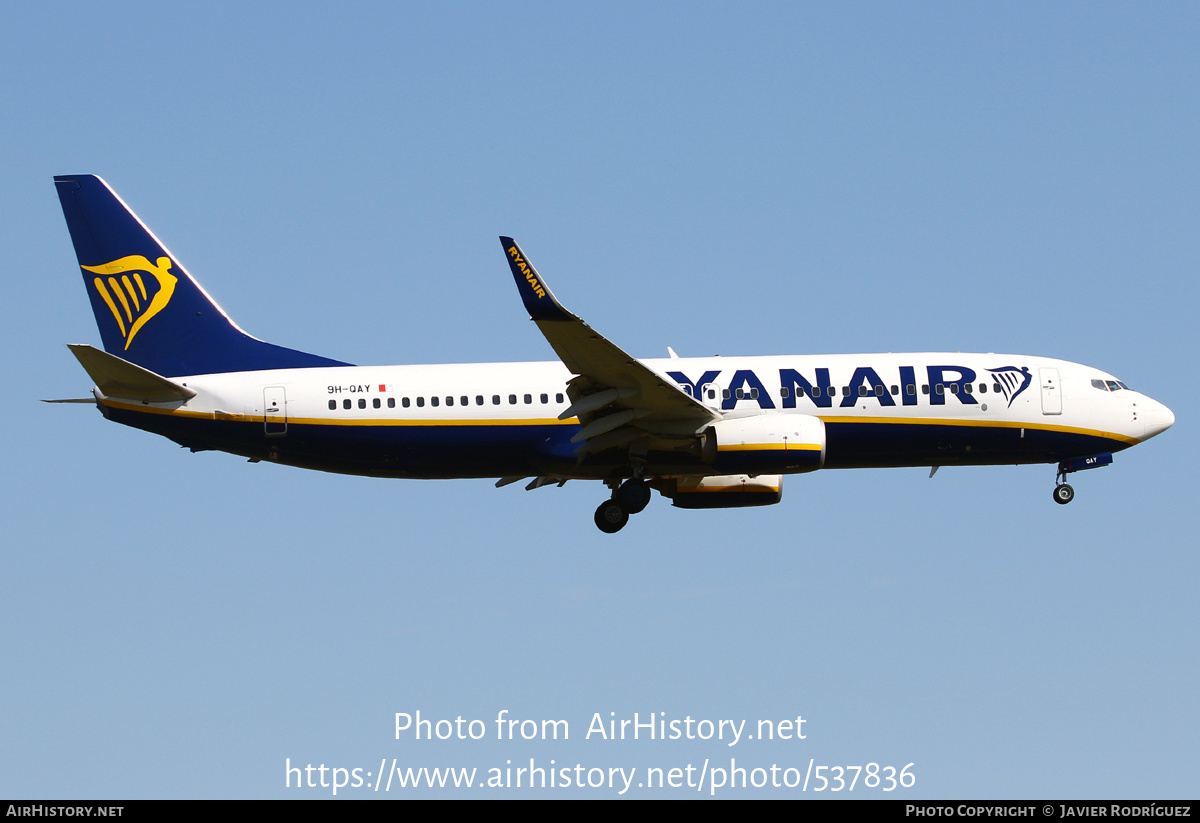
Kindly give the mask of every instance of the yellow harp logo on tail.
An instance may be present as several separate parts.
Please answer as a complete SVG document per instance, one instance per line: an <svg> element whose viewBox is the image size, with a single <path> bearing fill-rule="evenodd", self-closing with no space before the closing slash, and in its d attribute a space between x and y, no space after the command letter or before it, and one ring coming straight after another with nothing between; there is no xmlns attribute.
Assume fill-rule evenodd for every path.
<svg viewBox="0 0 1200 823"><path fill-rule="evenodd" d="M156 264L152 264L145 256L131 255L97 266L80 266L86 270L101 276L93 278L93 284L115 319L125 341L125 351L129 347L138 331L153 317L164 309L170 301L178 278L170 273L171 261L168 257L159 257ZM143 273L152 276L157 282L157 288L152 287L149 291Z"/></svg>

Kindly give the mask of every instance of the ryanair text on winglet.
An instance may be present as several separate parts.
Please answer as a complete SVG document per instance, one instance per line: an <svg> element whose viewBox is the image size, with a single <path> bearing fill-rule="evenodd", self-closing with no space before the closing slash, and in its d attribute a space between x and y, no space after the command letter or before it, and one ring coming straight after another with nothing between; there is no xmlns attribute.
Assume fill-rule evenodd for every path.
<svg viewBox="0 0 1200 823"><path fill-rule="evenodd" d="M536 277L532 268L525 261L521 256L519 251L514 244L507 250L514 262L521 270L524 274L538 298L543 298L545 295L545 290Z"/></svg>

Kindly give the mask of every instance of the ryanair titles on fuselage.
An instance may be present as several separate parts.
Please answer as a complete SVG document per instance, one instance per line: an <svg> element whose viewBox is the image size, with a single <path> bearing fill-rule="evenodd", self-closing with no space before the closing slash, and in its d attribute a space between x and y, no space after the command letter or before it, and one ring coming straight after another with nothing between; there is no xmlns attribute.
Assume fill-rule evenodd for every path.
<svg viewBox="0 0 1200 823"><path fill-rule="evenodd" d="M872 399L885 407L918 405L919 397L926 397L929 405L945 405L948 394L962 404L971 405L981 402L974 394L977 381L985 381L984 391L995 391L1010 405L1033 381L1029 367L1008 365L987 369L982 378L974 369L959 365L929 365L924 368L926 382L917 383L915 366L898 366L899 382L888 385L873 367L857 366L848 382L834 386L829 368L815 368L810 378L796 369L778 368L780 392L776 395L784 409L797 408L797 395L803 395L818 408L831 408L840 396L839 407L853 407L862 400ZM720 392L722 410L734 409L739 400L753 400L763 409L776 409L775 402L759 375L752 369L736 369L728 381L721 380L722 370L707 370L695 380L679 370L665 372L689 394L699 400L707 399L705 391Z"/></svg>

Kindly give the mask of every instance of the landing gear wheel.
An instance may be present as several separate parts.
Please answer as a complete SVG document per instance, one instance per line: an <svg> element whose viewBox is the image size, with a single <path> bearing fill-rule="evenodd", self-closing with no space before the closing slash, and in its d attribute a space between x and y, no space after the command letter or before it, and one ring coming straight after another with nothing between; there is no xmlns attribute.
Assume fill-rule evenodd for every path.
<svg viewBox="0 0 1200 823"><path fill-rule="evenodd" d="M615 533L624 527L629 519L629 513L621 503L613 498L602 503L595 512L594 520L598 528L609 535Z"/></svg>
<svg viewBox="0 0 1200 823"><path fill-rule="evenodd" d="M1070 503L1073 499L1075 494L1073 488L1069 485L1064 483L1056 486L1053 492L1053 497L1056 503L1065 504Z"/></svg>
<svg viewBox="0 0 1200 823"><path fill-rule="evenodd" d="M619 487L614 496L631 515L639 513L644 510L651 500L652 495L651 490L644 480L637 478L628 480Z"/></svg>

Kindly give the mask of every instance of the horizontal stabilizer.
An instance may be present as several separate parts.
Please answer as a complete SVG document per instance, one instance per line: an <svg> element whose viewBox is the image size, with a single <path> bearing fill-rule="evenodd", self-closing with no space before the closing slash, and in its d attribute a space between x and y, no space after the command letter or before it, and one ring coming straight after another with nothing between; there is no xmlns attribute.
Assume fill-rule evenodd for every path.
<svg viewBox="0 0 1200 823"><path fill-rule="evenodd" d="M176 401L185 401L195 396L195 391L118 357L85 344L69 344L68 347L95 383L100 392L106 396L158 403Z"/></svg>

